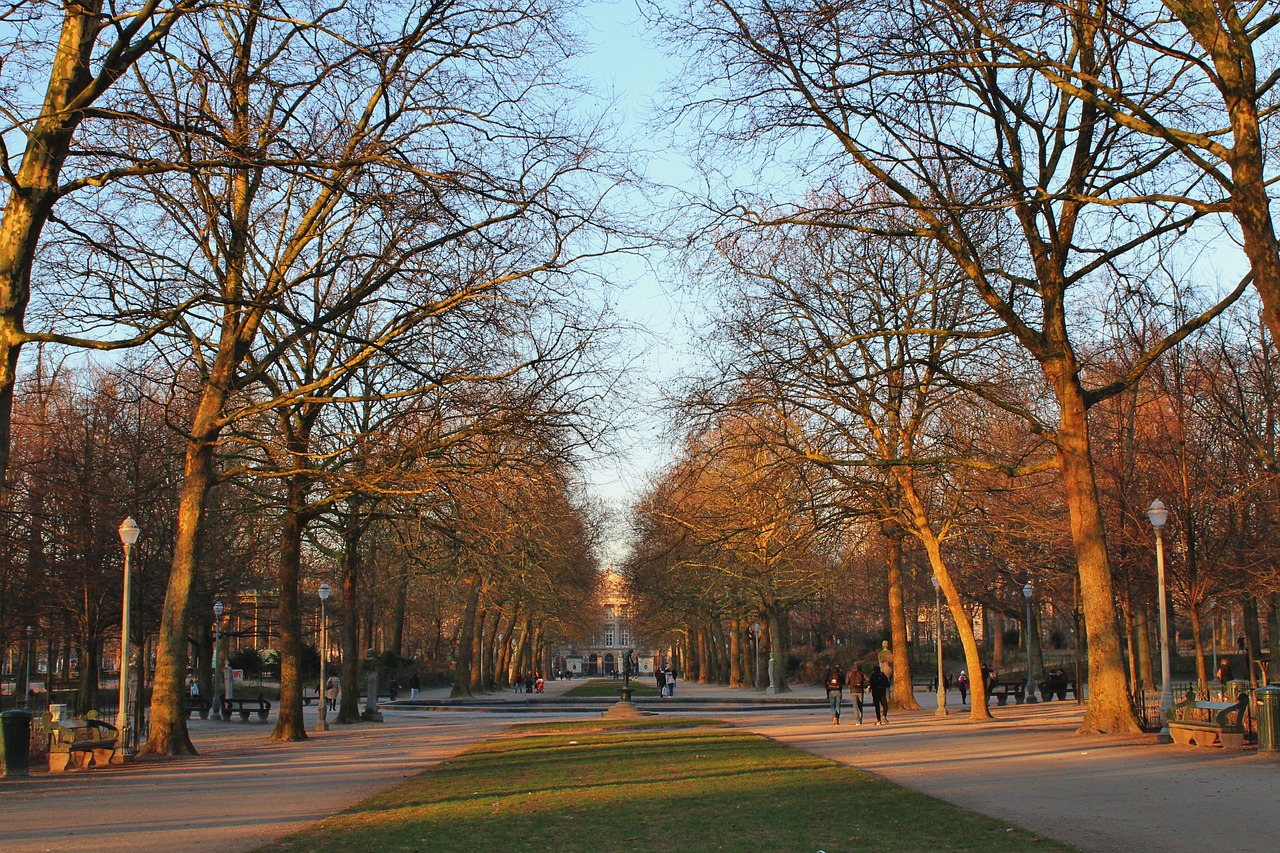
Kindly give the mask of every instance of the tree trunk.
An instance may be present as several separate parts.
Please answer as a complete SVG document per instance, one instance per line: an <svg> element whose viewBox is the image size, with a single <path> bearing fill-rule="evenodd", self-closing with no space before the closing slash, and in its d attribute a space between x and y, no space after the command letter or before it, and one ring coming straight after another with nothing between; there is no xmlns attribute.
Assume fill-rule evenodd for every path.
<svg viewBox="0 0 1280 853"><path fill-rule="evenodd" d="M1138 607L1137 637L1139 650L1139 661L1141 673L1141 682L1146 690L1154 689L1156 683L1152 636L1152 620L1148 608L1145 604Z"/></svg>
<svg viewBox="0 0 1280 853"><path fill-rule="evenodd" d="M455 665L453 686L450 694L451 698L472 697L471 682L472 640L479 600L480 582L478 578L463 578L463 583L468 588L467 601L457 638L457 659Z"/></svg>
<svg viewBox="0 0 1280 853"><path fill-rule="evenodd" d="M742 644L741 640L742 628L742 620L735 618L730 620L729 655L730 664L729 679L729 687L743 687L742 662Z"/></svg>
<svg viewBox="0 0 1280 853"><path fill-rule="evenodd" d="M74 709L75 714L84 714L88 709L97 708L99 684L98 680L99 668L98 662L101 654L100 637L81 635L78 655L81 662Z"/></svg>
<svg viewBox="0 0 1280 853"><path fill-rule="evenodd" d="M277 605L280 661L280 692L277 721L270 739L281 741L299 741L307 739L303 715L303 680L301 672L302 642L302 625L299 605L301 548L307 520L303 513L306 501L307 483L302 473L289 477L280 541L278 574L279 596Z"/></svg>
<svg viewBox="0 0 1280 853"><path fill-rule="evenodd" d="M1073 360L1069 369L1047 367L1061 408L1056 441L1080 580L1080 592L1089 642L1088 649L1089 665L1088 704L1079 731L1120 734L1137 733L1140 729L1128 694L1123 657L1115 611L1115 599L1103 523L1090 451L1086 410Z"/></svg>
<svg viewBox="0 0 1280 853"><path fill-rule="evenodd" d="M1133 616L1133 607L1131 602L1122 607L1122 612L1125 622L1125 628L1127 640L1127 649L1130 683L1135 689L1142 681L1139 670L1139 660L1137 634L1138 628Z"/></svg>
<svg viewBox="0 0 1280 853"><path fill-rule="evenodd" d="M991 669L999 671L1004 665L1005 640L1004 642L1005 618L1003 612L997 610L993 615L994 631Z"/></svg>
<svg viewBox="0 0 1280 853"><path fill-rule="evenodd" d="M395 606L392 615L392 629L388 649L398 658L403 657L403 639L407 605L407 596L410 578L410 573L407 568L402 568L398 575L395 593Z"/></svg>
<svg viewBox="0 0 1280 853"><path fill-rule="evenodd" d="M1209 683L1205 657L1205 651L1201 634L1202 630L1202 624L1198 606L1193 605L1188 610L1188 615L1192 624L1192 632L1197 670L1197 682L1202 687L1207 687Z"/></svg>
<svg viewBox="0 0 1280 853"><path fill-rule="evenodd" d="M971 698L970 703L970 720L991 720L986 695L986 685L980 674L982 670L981 652L974 634L972 624L942 555L940 541L930 525L923 502L916 491L912 469L906 468L894 471L902 490L901 495L910 512L912 533L922 542L932 569L949 608L964 650L968 671L976 676L970 679ZM920 708L914 699L909 673L905 681L898 682L896 651L894 681L902 685L894 694L901 692L911 696L911 705ZM902 545L899 539L898 551L900 555Z"/></svg>
<svg viewBox="0 0 1280 853"><path fill-rule="evenodd" d="M343 551L340 557L341 582L344 613L342 632L343 665L341 675L341 699L337 713L332 721L336 724L352 724L360 721L360 679L364 656L359 648L359 603L357 593L357 584L361 569L361 560L359 548L362 528L352 513L346 520L342 533Z"/></svg>
<svg viewBox="0 0 1280 853"><path fill-rule="evenodd" d="M789 651L786 611L775 602L768 606L770 651L770 684L776 694L792 692L788 682L787 662Z"/></svg>
<svg viewBox="0 0 1280 853"><path fill-rule="evenodd" d="M1246 639L1246 660L1245 671L1241 677L1248 679L1250 683L1256 685L1257 677L1255 662L1259 659L1261 646L1258 601L1253 595L1245 595L1242 602L1243 610L1243 628Z"/></svg>
<svg viewBox="0 0 1280 853"><path fill-rule="evenodd" d="M1270 683L1280 682L1280 593L1272 592L1269 597L1268 618L1270 645L1269 666L1266 681Z"/></svg>
<svg viewBox="0 0 1280 853"><path fill-rule="evenodd" d="M890 703L893 708L899 710L920 710L919 705L911 688L912 681L902 582L902 555L904 531L896 524L881 526L886 542L886 559L888 606L894 672L893 677L894 682L904 686L891 690Z"/></svg>
<svg viewBox="0 0 1280 853"><path fill-rule="evenodd" d="M183 480L177 511L177 525L172 562L157 638L157 660L151 700L149 736L140 754L173 756L197 754L188 734L183 706L187 657L187 635L191 592L197 572L197 564L204 517L204 504L213 479L214 444L220 431L217 420L225 398L226 379L230 376L231 364L223 362L222 382L208 382L194 421L193 439L188 443Z"/></svg>

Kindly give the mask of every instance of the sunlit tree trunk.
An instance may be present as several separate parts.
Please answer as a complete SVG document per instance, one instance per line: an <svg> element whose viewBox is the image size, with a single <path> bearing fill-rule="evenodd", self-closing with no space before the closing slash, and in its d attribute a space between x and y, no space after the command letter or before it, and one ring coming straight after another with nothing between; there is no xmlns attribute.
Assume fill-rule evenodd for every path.
<svg viewBox="0 0 1280 853"><path fill-rule="evenodd" d="M919 705L913 694L902 581L902 556L904 532L897 524L881 525L886 547L886 559L888 610L893 658L893 686L890 697L890 703L893 708L901 710L919 710Z"/></svg>
<svg viewBox="0 0 1280 853"><path fill-rule="evenodd" d="M1104 527L1090 452L1086 408L1073 358L1069 360L1069 369L1047 364L1046 371L1054 383L1060 408L1056 440L1064 489L1070 514L1070 524L1080 579L1080 593L1088 637L1089 679L1089 701L1080 730L1121 734L1140 731L1128 693L1116 614L1111 569L1106 547Z"/></svg>

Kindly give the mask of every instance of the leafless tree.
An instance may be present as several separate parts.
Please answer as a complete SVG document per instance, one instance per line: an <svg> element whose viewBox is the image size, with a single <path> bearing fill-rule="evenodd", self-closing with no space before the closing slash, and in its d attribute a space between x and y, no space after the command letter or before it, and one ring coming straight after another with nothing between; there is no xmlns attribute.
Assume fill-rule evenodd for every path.
<svg viewBox="0 0 1280 853"><path fill-rule="evenodd" d="M931 6L869 3L777 5L767 0L711 0L687 5L687 14L666 16L673 37L688 45L693 62L687 99L717 141L761 147L798 160L809 176L855 168L879 184L880 193L836 213L846 214L891 203L911 210L920 234L938 242L998 323L1038 366L1041 384L1052 393L1056 411L1032 410L979 383L969 390L1025 416L1029 426L1054 443L1068 504L1089 639L1090 702L1081 730L1124 732L1138 728L1129 700L1115 615L1113 583L1090 454L1088 407L1128 386L1154 360L1240 295L1247 281L1226 292L1219 304L1154 344L1126 375L1098 388L1085 385L1077 342L1083 319L1075 313L1081 292L1160 274L1154 259L1171 257L1194 235L1205 211L1165 199L1168 186L1183 187L1200 179L1168 165L1157 142L1106 115L1093 101L1063 90L1017 62L999 42ZM1041 29L1041 48L1091 74L1099 60L1069 25ZM787 219L829 227L833 212L806 205ZM726 214L759 220L770 215L736 198L736 206L719 205Z"/></svg>

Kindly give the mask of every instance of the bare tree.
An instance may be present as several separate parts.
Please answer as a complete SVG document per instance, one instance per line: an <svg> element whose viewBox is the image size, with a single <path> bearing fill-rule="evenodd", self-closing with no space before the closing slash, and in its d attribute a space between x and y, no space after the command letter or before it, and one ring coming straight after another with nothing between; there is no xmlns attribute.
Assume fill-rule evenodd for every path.
<svg viewBox="0 0 1280 853"><path fill-rule="evenodd" d="M317 12L256 1L172 29L166 42L168 64L139 77L136 90L160 120L138 132L161 159L185 169L132 180L133 199L85 199L76 231L100 257L139 273L138 321L147 328L178 306L188 306L163 352L199 380L186 455L175 551L159 643L149 753L172 754L192 751L179 705L185 670L184 640L192 589L199 574L199 544L206 497L219 476L216 455L229 424L328 385L328 374L279 398L257 392L256 383L282 350L261 337L265 318L273 313L298 325L298 337L317 327L342 336L345 316L379 297L397 305L403 324L492 298L520 280L534 288L575 260L604 183L589 170L594 148L547 106L556 80L554 62L565 49L556 5L504 9L463 3L384 6L375 21L342 6ZM333 266L362 258L375 269L313 317L297 313L289 295L308 292ZM430 269L470 255L490 275L464 281L432 277ZM337 366L344 371L377 355L386 340L369 337Z"/></svg>
<svg viewBox="0 0 1280 853"><path fill-rule="evenodd" d="M688 15L669 17L674 36L691 45L697 69L683 78L707 85L688 94L721 140L759 145L786 138L785 154L800 153L809 169L855 168L877 182L884 194L865 199L869 206L882 206L888 199L911 210L921 234L940 243L995 319L1037 365L1057 411L1047 415L979 383L969 389L1026 417L1029 426L1054 442L1070 513L1089 640L1090 703L1081 730L1124 732L1138 729L1127 692L1114 605L1113 583L1090 453L1088 407L1128 386L1156 358L1233 301L1247 286L1243 281L1209 311L1178 328L1152 347L1127 375L1097 389L1085 386L1076 339L1081 329L1073 299L1092 286L1117 286L1128 277L1160 275L1152 258L1177 252L1179 235L1194 231L1202 211L1181 211L1151 187L1196 180L1163 168L1156 143L1102 113L1092 101L1064 92L1007 56L1001 45L957 18L935 14L929 6L804 4L780 7L767 0L713 0L690 5ZM1099 61L1077 32L1061 26L1043 32L1043 48L1089 72ZM807 206L790 219L828 226L833 212ZM814 136L795 139L796 129L814 130ZM761 219L769 214L748 209L745 215Z"/></svg>
<svg viewBox="0 0 1280 853"><path fill-rule="evenodd" d="M175 24L210 7L204 0L179 0L170 4L144 0L129 9L95 0L52 5L41 0L21 0L7 4L0 16L4 23L1 51L5 58L0 79L0 110L4 114L0 175L3 216L0 220L0 482L8 464L10 427L20 355L25 344L43 340L107 350L139 343L147 339L147 332L133 339L106 340L89 325L80 337L59 332L28 330L27 312L32 296L33 273L42 234L59 202L77 192L163 167L134 147L106 148L79 140L82 135L96 136L99 126L151 120L153 116L135 116L107 98L120 79L162 44Z"/></svg>

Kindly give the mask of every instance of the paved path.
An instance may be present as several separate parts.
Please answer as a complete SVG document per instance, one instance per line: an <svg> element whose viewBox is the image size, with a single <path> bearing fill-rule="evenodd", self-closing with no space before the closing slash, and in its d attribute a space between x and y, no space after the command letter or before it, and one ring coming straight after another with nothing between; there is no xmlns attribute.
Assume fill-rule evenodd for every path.
<svg viewBox="0 0 1280 853"><path fill-rule="evenodd" d="M1072 703L993 707L997 722L974 725L961 716L934 718L931 696L917 695L926 711L895 715L889 727L853 726L850 712L837 728L821 710L795 709L727 715L732 723L1092 851L1273 850L1280 848L1280 759L1251 751L1240 754L1155 744L1152 736L1122 739L1074 736L1081 711ZM228 853L244 852L350 805L498 733L512 723L531 720L526 714L387 710L385 723L337 727L301 745L267 742L268 724L192 720L192 735L203 755L187 760L54 776L38 773L25 780L0 780L0 852L9 853L83 848L106 852L205 849ZM702 698L759 694L680 682L679 696ZM573 685L553 682L546 687L553 696ZM797 693L822 697L815 686Z"/></svg>

